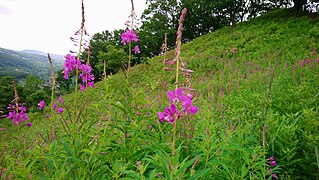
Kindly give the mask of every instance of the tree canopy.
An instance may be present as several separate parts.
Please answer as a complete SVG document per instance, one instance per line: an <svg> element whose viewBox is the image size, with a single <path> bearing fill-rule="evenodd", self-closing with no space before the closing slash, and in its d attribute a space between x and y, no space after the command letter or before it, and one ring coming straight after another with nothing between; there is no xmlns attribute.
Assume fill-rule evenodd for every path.
<svg viewBox="0 0 319 180"><path fill-rule="evenodd" d="M167 38L167 45L168 49L172 49L175 47L176 35L179 17L182 10L185 6L188 10L184 24L183 38L183 42L188 42L198 37L216 30L223 27L231 25L234 29L238 23L249 19L254 18L275 8L288 8L293 7L298 11L308 2L305 0L224 0L223 1L217 0L146 0L147 7L141 16L141 26L135 29L139 38L138 44L140 49L140 54L134 56L131 64L141 63L154 56L161 54L165 33ZM124 59L127 58L128 47L121 45L121 34L126 30L120 29L112 32L106 31L95 34L90 41L91 53L90 63L93 69L93 73L99 80L103 73L104 60L108 61L107 70L107 74L114 73L123 67Z"/></svg>

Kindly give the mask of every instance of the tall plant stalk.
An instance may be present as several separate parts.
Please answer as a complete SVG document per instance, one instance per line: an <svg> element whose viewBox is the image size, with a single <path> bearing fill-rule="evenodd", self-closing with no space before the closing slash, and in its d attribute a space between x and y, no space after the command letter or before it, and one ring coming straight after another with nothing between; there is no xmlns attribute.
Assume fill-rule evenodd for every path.
<svg viewBox="0 0 319 180"><path fill-rule="evenodd" d="M180 53L182 41L182 36L183 24L186 14L187 10L188 9L184 8L180 17L178 31L177 31L176 48L176 55L175 59L176 63L176 72L175 89L179 88L178 87L179 78L180 60L181 62L180 57Z"/></svg>
<svg viewBox="0 0 319 180"><path fill-rule="evenodd" d="M56 79L54 69L52 64L52 60L49 53L48 54L48 60L50 65L51 77L51 86L52 84L51 91L51 105L52 105L53 105L54 101L54 97L55 87ZM50 141L52 141L52 138L51 138L53 134L54 128L52 118L50 118L50 124L51 128L50 135ZM50 108L51 114L53 114L53 106L50 106L52 107Z"/></svg>
<svg viewBox="0 0 319 180"><path fill-rule="evenodd" d="M85 13L84 8L84 4L83 0L80 2L82 2L81 6L82 12L82 19L81 26L80 30L76 32L76 34L80 33L80 36L79 47L77 55L77 59L80 59L82 49L82 45L83 37L84 33L86 33L85 27L84 22L85 24L85 19L84 15ZM76 86L75 84L74 102L74 107L76 113L77 107L77 100L78 86L78 82L79 70L77 66L76 69L76 73L75 82Z"/></svg>

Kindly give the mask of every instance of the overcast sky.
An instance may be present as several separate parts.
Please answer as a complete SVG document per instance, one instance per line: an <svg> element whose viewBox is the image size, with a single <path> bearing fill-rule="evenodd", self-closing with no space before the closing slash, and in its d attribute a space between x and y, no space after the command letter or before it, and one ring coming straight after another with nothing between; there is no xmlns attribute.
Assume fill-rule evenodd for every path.
<svg viewBox="0 0 319 180"><path fill-rule="evenodd" d="M81 22L81 0L0 0L0 47L15 50L20 50L29 49L64 55L71 50L75 51L77 50L69 38L71 36L80 28ZM125 25L124 24L131 12L131 0L84 0L86 25L85 23L87 31L91 36L98 32L106 30L112 31L115 29L124 29ZM138 18L147 7L144 0L134 0L136 15L137 13Z"/></svg>

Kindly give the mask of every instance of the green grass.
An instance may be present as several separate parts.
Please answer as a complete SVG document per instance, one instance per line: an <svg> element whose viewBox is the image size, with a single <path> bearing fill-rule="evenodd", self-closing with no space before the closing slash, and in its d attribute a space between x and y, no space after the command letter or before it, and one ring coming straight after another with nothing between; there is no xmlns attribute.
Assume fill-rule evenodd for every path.
<svg viewBox="0 0 319 180"><path fill-rule="evenodd" d="M73 113L73 94L63 96L70 110L71 118L64 112L62 117L71 121L79 117L78 123L71 126L70 139L57 119L61 116L51 114L57 136L50 142L50 121L44 117L50 112L49 107L40 113L28 114L33 124L32 128L22 127L26 142L20 153L13 153L16 146L17 128L7 123L4 131L0 131L1 151L0 169L6 175L17 178L64 179L76 178L91 179L154 179L162 177L166 179L222 179L271 179L271 173L275 173L279 179L319 179L319 106L319 54L313 54L313 50L319 51L319 21L306 15L294 17L291 10L277 10L250 21L240 23L236 29L225 28L198 38L182 46L181 57L187 62L189 69L193 70L191 81L194 97L193 101L200 111L188 120L195 125L193 138L186 138L188 130L184 127L181 120L177 122L176 131L181 133L183 137L176 136L176 150L172 151L172 138L174 130L169 123L160 123L157 113L170 104L165 92L175 89L174 71L165 71L160 61L163 57L156 57L143 64L133 67L127 82L123 71L105 81L97 83L95 88L79 93L77 101L78 109L85 105L79 116ZM271 166L267 163L269 156L274 156L277 164L271 172L267 172ZM168 53L168 59L174 59L174 50ZM266 132L261 133L266 124Z"/></svg>

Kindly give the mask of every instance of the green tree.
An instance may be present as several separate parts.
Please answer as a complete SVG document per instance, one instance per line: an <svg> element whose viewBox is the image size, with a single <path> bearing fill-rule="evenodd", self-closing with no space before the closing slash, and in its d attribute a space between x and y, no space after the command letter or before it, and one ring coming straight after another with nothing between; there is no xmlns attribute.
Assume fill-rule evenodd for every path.
<svg viewBox="0 0 319 180"><path fill-rule="evenodd" d="M187 8L188 9L186 17L184 24L184 29L183 36L186 41L189 40L195 39L195 38L213 31L222 27L226 26L228 22L226 17L221 15L214 12L214 6L215 4L214 0L182 0L182 6Z"/></svg>
<svg viewBox="0 0 319 180"><path fill-rule="evenodd" d="M166 32L167 36L167 44L168 48L173 48L175 45L176 35L178 24L178 18L180 14L181 8L177 0L156 0L158 1L151 0L147 0L148 8L144 10L144 11L141 17L142 25L139 31L140 40L139 41L139 45L141 50L141 54L140 56L144 59L146 59L154 56L160 54L161 50L164 41L163 39Z"/></svg>
<svg viewBox="0 0 319 180"><path fill-rule="evenodd" d="M114 74L119 70L127 65L128 60L128 56L124 51L124 49L119 49L114 46L110 45L108 45L106 49L109 50L106 52L100 51L98 55L99 62L103 62L103 63L99 63L96 67L99 73L102 74L103 74L104 69L104 61L106 61L106 73L109 74Z"/></svg>
<svg viewBox="0 0 319 180"><path fill-rule="evenodd" d="M57 75L56 79L58 83L58 89L60 94L71 93L72 79L73 76L74 78L74 75L69 75L69 78L68 79L64 79L63 69L62 69L58 71L56 77Z"/></svg>
<svg viewBox="0 0 319 180"><path fill-rule="evenodd" d="M14 98L14 94L12 82L14 80L13 77L7 76L2 76L4 77L0 77L0 111L4 111L4 113L7 113L7 107L11 102Z"/></svg>
<svg viewBox="0 0 319 180"><path fill-rule="evenodd" d="M293 8L297 11L301 10L302 6L305 6L303 5L307 4L307 0L270 0L271 5L276 8L284 8L295 7Z"/></svg>
<svg viewBox="0 0 319 180"><path fill-rule="evenodd" d="M10 103L11 105L14 98L14 90L12 82L14 79L13 77L9 76L3 76L1 77L0 78L0 111L3 111L5 115L6 113L7 115L7 107ZM20 102L24 102L25 100L24 88L20 84L16 84L17 90L20 100Z"/></svg>
<svg viewBox="0 0 319 180"><path fill-rule="evenodd" d="M125 31L123 30L116 30L112 32L105 30L105 31L98 33L97 33L93 35L91 40L90 41L90 52L91 50L90 59L90 64L92 68L92 72L96 80L102 79L101 78L103 73L104 61L105 60L109 61L111 62L109 63L113 65L108 66L109 73L110 72L114 73L119 69L117 68L122 67L122 61L124 60L120 60L117 58L123 56L123 52L128 52L124 50L126 47L121 44L121 34ZM116 56L109 57L109 55L104 55L108 53L108 52L112 53L116 50L119 54L118 57L114 57ZM82 53L82 59L87 59L87 52ZM112 63L115 62L120 63L116 65ZM128 58L126 54L124 59ZM115 59L110 59L108 58L114 58Z"/></svg>
<svg viewBox="0 0 319 180"><path fill-rule="evenodd" d="M269 11L271 6L270 5L268 1L262 0L247 0L245 5L246 5L247 20L248 19L254 18L260 15Z"/></svg>
<svg viewBox="0 0 319 180"><path fill-rule="evenodd" d="M26 78L25 82L24 95L26 96L25 101L29 109L32 110L36 109L38 106L38 104L43 98L47 103L49 99L49 88L44 87L43 84L44 84L43 80L33 75L28 75Z"/></svg>

